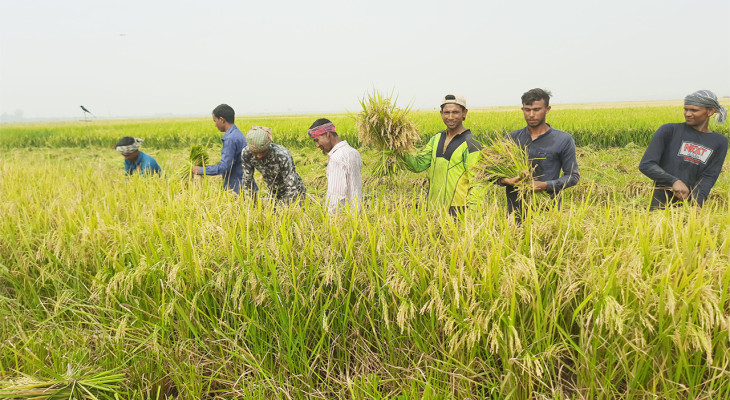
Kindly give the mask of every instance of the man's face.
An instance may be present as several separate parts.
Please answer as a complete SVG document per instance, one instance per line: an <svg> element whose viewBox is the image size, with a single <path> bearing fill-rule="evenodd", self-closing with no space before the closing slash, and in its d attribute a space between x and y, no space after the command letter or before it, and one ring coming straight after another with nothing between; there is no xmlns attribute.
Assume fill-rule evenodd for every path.
<svg viewBox="0 0 730 400"><path fill-rule="evenodd" d="M214 114L212 117L215 125L217 129L221 132L225 132L226 131L225 126L225 119L221 117L216 117Z"/></svg>
<svg viewBox="0 0 730 400"><path fill-rule="evenodd" d="M126 155L123 155L123 156L127 161L134 162L136 161L139 155L139 151L138 150Z"/></svg>
<svg viewBox="0 0 730 400"><path fill-rule="evenodd" d="M700 127L704 125L714 113L716 111L713 109L691 105L684 105L684 114L685 120L688 125L692 127Z"/></svg>
<svg viewBox="0 0 730 400"><path fill-rule="evenodd" d="M259 160L263 160L264 159L268 156L269 152L269 150L266 150L266 151L254 153L251 153L253 157L254 157Z"/></svg>
<svg viewBox="0 0 730 400"><path fill-rule="evenodd" d="M545 123L547 114L551 108L550 106L545 107L545 101L542 99L535 101L531 104L523 104L522 110L526 122L529 127L536 127L540 126Z"/></svg>
<svg viewBox="0 0 730 400"><path fill-rule="evenodd" d="M322 149L323 154L328 154L334 146L333 144L332 135L330 132L327 132L314 138L313 139L314 143L321 151Z"/></svg>
<svg viewBox="0 0 730 400"><path fill-rule="evenodd" d="M448 129L455 129L461 125L465 119L467 114L467 110L462 108L459 104L447 104L442 107L441 114L442 119Z"/></svg>

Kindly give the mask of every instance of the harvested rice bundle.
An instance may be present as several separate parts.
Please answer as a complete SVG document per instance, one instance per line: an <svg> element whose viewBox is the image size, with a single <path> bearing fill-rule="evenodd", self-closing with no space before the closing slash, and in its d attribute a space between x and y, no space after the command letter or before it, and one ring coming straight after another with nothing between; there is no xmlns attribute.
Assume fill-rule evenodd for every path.
<svg viewBox="0 0 730 400"><path fill-rule="evenodd" d="M201 145L192 145L190 152L189 165L182 167L178 174L181 180L189 179L193 178L192 169L195 166L199 166L204 167L209 164L209 159L207 151L207 148Z"/></svg>
<svg viewBox="0 0 730 400"><path fill-rule="evenodd" d="M401 167L396 161L396 156L401 156L415 149L415 144L420 141L420 133L415 123L410 119L409 114L411 107L399 108L396 105L397 98L393 99L392 95L386 96L376 90L373 94L368 94L366 99L360 100L362 111L355 117L360 141L364 146L371 146L384 152L373 171L374 176L383 176L390 175Z"/></svg>
<svg viewBox="0 0 730 400"><path fill-rule="evenodd" d="M500 139L492 139L490 143L482 148L481 153L481 160L477 177L480 180L488 182L494 182L504 178L512 178L516 176L522 177L515 186L522 200L535 195L539 200L551 198L546 191L533 192L533 186L531 182L534 178L533 174L534 170L527 151L517 143L511 140Z"/></svg>

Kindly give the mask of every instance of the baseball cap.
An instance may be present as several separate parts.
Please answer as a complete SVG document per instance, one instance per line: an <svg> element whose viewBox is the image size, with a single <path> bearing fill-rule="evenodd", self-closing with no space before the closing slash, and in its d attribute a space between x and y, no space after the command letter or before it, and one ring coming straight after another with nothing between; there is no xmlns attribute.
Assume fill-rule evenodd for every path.
<svg viewBox="0 0 730 400"><path fill-rule="evenodd" d="M446 94L442 100L441 104L442 108L445 104L456 104L466 108L466 101L464 97L460 95L452 94Z"/></svg>

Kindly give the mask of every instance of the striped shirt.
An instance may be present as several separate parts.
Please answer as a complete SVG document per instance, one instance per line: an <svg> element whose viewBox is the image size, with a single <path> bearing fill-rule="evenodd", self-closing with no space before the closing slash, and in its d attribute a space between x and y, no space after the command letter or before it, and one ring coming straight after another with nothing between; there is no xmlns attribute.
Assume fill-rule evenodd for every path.
<svg viewBox="0 0 730 400"><path fill-rule="evenodd" d="M330 213L334 213L340 205L344 207L349 203L349 207L353 210L359 211L362 198L362 177L361 172L362 164L362 160L359 152L350 146L347 142L343 140L337 144L329 151L328 155L329 159L326 173L328 184L326 199L327 206Z"/></svg>

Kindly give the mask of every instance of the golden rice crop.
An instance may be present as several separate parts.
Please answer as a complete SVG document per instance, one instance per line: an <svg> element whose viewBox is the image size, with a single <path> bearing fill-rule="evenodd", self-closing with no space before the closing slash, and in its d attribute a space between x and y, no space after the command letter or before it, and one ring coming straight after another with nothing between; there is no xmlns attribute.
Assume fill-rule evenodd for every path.
<svg viewBox="0 0 730 400"><path fill-rule="evenodd" d="M357 116L357 128L360 140L363 145L372 146L379 150L391 151L398 155L402 155L414 149L416 144L420 139L419 129L409 117L410 107L400 108L396 105L397 98L387 96L376 90L365 99L360 100L362 110Z"/></svg>
<svg viewBox="0 0 730 400"><path fill-rule="evenodd" d="M51 399L54 394L75 398L147 399L154 398L345 398L644 399L648 398L701 399L727 398L730 391L730 296L730 176L726 167L704 207L647 212L652 183L636 169L643 147L602 150L578 148L578 159L587 184L564 191L562 208L529 209L530 217L517 227L505 218L504 192L491 184L483 200L460 219L418 206L424 177L401 172L377 185L365 185L363 213L332 215L316 204L277 207L229 195L215 179L200 180L198 186L160 177L124 176L117 153L107 147L77 148L13 148L0 161L0 397ZM173 171L191 159L187 146L206 142L197 135L177 143L166 136L159 142L177 146L171 151L148 145L163 169ZM292 152L309 192L315 197L325 192L326 183L317 179L325 159L304 161L299 153L311 157L311 141ZM384 152L363 148L363 160L372 162ZM430 113L424 130L436 129L442 121ZM526 167L517 166L501 174L508 177ZM510 168L510 158L492 164Z"/></svg>
<svg viewBox="0 0 730 400"><path fill-rule="evenodd" d="M534 180L533 174L535 169L532 164L527 150L513 140L500 139L491 139L488 144L483 147L481 151L481 159L478 168L477 179L487 182L492 183L503 178L521 177L514 187L518 192L522 199L526 199L533 195L537 196L541 199L546 199L550 197L546 191L536 192L533 191L532 181Z"/></svg>
<svg viewBox="0 0 730 400"><path fill-rule="evenodd" d="M372 172L377 177L393 175L401 166L397 161L397 156L401 156L415 149L415 144L420 141L420 134L417 126L409 116L410 107L400 108L396 105L397 99L375 90L372 94L368 94L365 99L360 100L361 112L355 116L359 140L362 145L373 147L382 152L382 156L377 160Z"/></svg>

